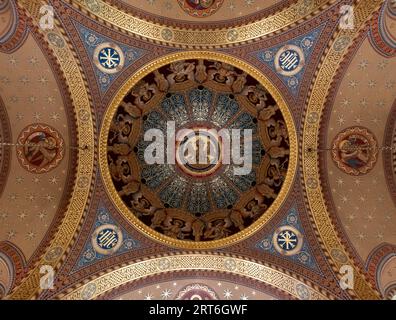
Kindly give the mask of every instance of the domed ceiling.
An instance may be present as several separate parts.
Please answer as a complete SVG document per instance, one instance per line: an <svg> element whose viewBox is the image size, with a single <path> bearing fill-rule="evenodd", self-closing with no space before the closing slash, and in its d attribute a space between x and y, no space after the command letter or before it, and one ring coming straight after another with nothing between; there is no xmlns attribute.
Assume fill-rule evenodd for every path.
<svg viewBox="0 0 396 320"><path fill-rule="evenodd" d="M78 299L162 300L396 299L396 1L366 0L286 0L282 1L234 0L69 0L53 1L1 0L0 7L0 297L4 299Z"/></svg>

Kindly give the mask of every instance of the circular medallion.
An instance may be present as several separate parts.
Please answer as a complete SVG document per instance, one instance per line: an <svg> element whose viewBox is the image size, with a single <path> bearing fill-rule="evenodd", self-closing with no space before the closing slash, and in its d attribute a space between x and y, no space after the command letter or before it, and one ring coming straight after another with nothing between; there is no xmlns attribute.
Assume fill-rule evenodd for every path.
<svg viewBox="0 0 396 320"><path fill-rule="evenodd" d="M35 124L27 127L22 131L18 138L18 144L16 148L17 157L22 167L28 171L34 173L46 173L58 166L64 155L64 141L58 132L53 128L44 124Z"/></svg>
<svg viewBox="0 0 396 320"><path fill-rule="evenodd" d="M343 131L338 134L333 142L332 151L332 157L334 161L341 170L350 175L362 175L368 173L374 166L377 160L378 150L378 145L374 136L368 129L357 127L352 127Z"/></svg>
<svg viewBox="0 0 396 320"><path fill-rule="evenodd" d="M88 300L92 299L96 292L97 288L95 283L88 283L84 288L81 293L81 298L84 300Z"/></svg>
<svg viewBox="0 0 396 320"><path fill-rule="evenodd" d="M187 286L180 291L177 295L175 299L176 300L219 300L218 296L217 295L214 290L205 285L197 284L193 284Z"/></svg>
<svg viewBox="0 0 396 320"><path fill-rule="evenodd" d="M301 283L296 285L296 292L300 299L303 300L309 300L310 298L310 294L309 290L307 286Z"/></svg>
<svg viewBox="0 0 396 320"><path fill-rule="evenodd" d="M298 46L292 45L286 45L280 49L277 53L275 57L275 65L276 71L282 75L287 76L293 76L301 71L305 64L305 59L303 51Z"/></svg>
<svg viewBox="0 0 396 320"><path fill-rule="evenodd" d="M233 66L229 62L237 62L227 56L211 53L213 60L207 59L208 52L187 52L165 57L143 71L125 85L106 114L105 124L102 130L100 147L101 167L108 190L121 212L146 235L174 246L190 248L207 248L230 244L249 235L270 219L283 200L290 186L296 163L296 141L294 127L290 114L278 92L253 68L243 65Z"/></svg>
<svg viewBox="0 0 396 320"><path fill-rule="evenodd" d="M222 5L224 1L225 0L178 0L178 2L181 8L187 13L192 16L197 17L206 17L211 15L215 13Z"/></svg>
<svg viewBox="0 0 396 320"><path fill-rule="evenodd" d="M55 33L51 32L47 34L47 37L50 43L51 43L55 46L59 48L63 48L65 45L65 43L61 36Z"/></svg>
<svg viewBox="0 0 396 320"><path fill-rule="evenodd" d="M273 243L276 250L283 255L289 256L297 254L301 250L303 242L303 237L301 233L295 228L291 226L282 226L275 231L273 237Z"/></svg>
<svg viewBox="0 0 396 320"><path fill-rule="evenodd" d="M123 67L125 62L125 58L123 53L120 47L113 43L106 42L101 44L97 46L94 52L94 63L98 69L105 73L112 74L121 71ZM100 80L103 81L105 80Z"/></svg>
<svg viewBox="0 0 396 320"><path fill-rule="evenodd" d="M122 232L118 227L110 224L106 224L99 227L93 233L91 241L94 248L96 252L106 255L115 253L121 246L123 241L123 237Z"/></svg>

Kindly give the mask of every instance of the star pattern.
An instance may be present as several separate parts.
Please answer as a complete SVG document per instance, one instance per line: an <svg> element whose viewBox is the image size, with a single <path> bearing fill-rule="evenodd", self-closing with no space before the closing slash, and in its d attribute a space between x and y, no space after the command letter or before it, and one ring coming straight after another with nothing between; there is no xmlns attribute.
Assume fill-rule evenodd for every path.
<svg viewBox="0 0 396 320"><path fill-rule="evenodd" d="M0 90L11 124L13 140L16 141L21 131L32 123L45 123L57 129L64 138L68 138L68 126L62 127L68 123L62 96L59 90L58 83L46 58L32 37L28 37L22 47L11 55L0 52L0 58L5 62L0 69ZM17 160L13 159L15 165L11 167L7 184L0 199L0 241L11 241L21 249L27 261L42 240L58 209L59 202L62 197L67 175L63 170L68 166L67 157L60 166L49 173L37 175L28 172L20 166ZM62 190L54 189L55 185ZM30 49L25 50L24 46Z"/></svg>
<svg viewBox="0 0 396 320"><path fill-rule="evenodd" d="M383 173L383 165L381 159L377 162L371 173L357 177L345 174L335 165L329 152L327 156L329 165L328 170L329 185L337 214L340 218L353 245L364 261L372 249L384 242L395 243L396 239L395 227L396 223L396 209L391 199ZM395 86L395 78L393 74L383 71L388 69L396 67L395 59L384 60L375 54L367 39L353 60L345 75L336 98L329 124L329 127L334 129L328 131L328 145L330 146L333 140L338 133L347 128L357 126L364 126L372 132L380 144L383 140L383 136L390 109L396 98L396 92L389 89Z"/></svg>
<svg viewBox="0 0 396 320"><path fill-rule="evenodd" d="M130 292L118 297L118 299L127 300L154 300L158 299L165 300L174 300L179 297L181 291L190 286L197 284L206 287L213 292L214 292L219 300L274 300L275 298L267 293L262 292L245 286L226 281L220 281L205 279L195 279L179 279L181 280L176 282L174 281L162 282L158 284L153 284ZM202 294L198 291L194 291L195 296Z"/></svg>

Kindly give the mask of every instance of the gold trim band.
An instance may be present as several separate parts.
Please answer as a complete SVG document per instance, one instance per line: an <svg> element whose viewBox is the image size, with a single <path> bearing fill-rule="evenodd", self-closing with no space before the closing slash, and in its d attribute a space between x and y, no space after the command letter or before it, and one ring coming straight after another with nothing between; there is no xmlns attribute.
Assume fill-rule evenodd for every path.
<svg viewBox="0 0 396 320"><path fill-rule="evenodd" d="M329 6L336 2L336 0L300 0L294 4L275 14L257 21L244 25L232 28L212 29L187 29L161 25L132 16L114 7L102 0L68 0L74 5L87 11L94 16L135 35L159 42L169 45L173 45L182 47L209 48L219 47L227 45L241 43L257 39L286 28L318 13L324 8Z"/></svg>
<svg viewBox="0 0 396 320"><path fill-rule="evenodd" d="M90 188L94 166L94 129L93 120L91 114L91 105L83 77L78 64L71 49L69 47L65 38L63 37L61 28L55 26L53 30L41 31L47 40L49 45L62 69L71 95L76 116L77 138L77 145L82 146L91 146L90 148L82 150L78 148L78 159L76 171L77 176L67 210L56 234L47 248L45 253L31 270L19 286L14 289L8 299L26 300L34 297L40 290L40 267L44 265L52 266L54 269L58 266L74 237L83 215L90 191ZM40 12L40 7L47 3L37 0L25 0L19 2L20 6L24 8L37 25L41 17Z"/></svg>
<svg viewBox="0 0 396 320"><path fill-rule="evenodd" d="M290 275L261 264L249 261L243 259L224 256L214 255L193 254L189 255L185 254L151 259L131 264L127 266L121 267L84 284L79 284L77 288L66 294L61 294L57 298L68 300L87 300L94 299L124 284L143 278L166 272L171 272L183 270L209 270L215 272L225 272L244 277L248 277L282 290L297 299L318 300L322 300L335 299L332 295L323 293L313 287L306 284Z"/></svg>

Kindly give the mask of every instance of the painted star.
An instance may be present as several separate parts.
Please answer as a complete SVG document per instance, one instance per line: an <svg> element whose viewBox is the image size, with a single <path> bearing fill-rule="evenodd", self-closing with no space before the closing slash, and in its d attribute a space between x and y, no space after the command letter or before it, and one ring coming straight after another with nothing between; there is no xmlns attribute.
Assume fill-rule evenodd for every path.
<svg viewBox="0 0 396 320"><path fill-rule="evenodd" d="M58 121L60 119L60 115L59 114L54 112L54 113L51 114L50 117L53 121Z"/></svg>
<svg viewBox="0 0 396 320"><path fill-rule="evenodd" d="M358 86L358 82L354 80L353 80L349 82L349 86L353 88L356 88Z"/></svg>
<svg viewBox="0 0 396 320"><path fill-rule="evenodd" d="M15 238L16 232L13 230L11 230L7 232L7 237L8 239L12 239L14 236Z"/></svg>
<svg viewBox="0 0 396 320"><path fill-rule="evenodd" d="M170 289L166 289L162 291L161 294L162 299L167 300L169 297L170 299L171 294L171 290Z"/></svg>
<svg viewBox="0 0 396 320"><path fill-rule="evenodd" d="M359 67L361 70L365 70L368 66L368 62L367 60L363 60L359 63Z"/></svg>
<svg viewBox="0 0 396 320"><path fill-rule="evenodd" d="M29 63L33 65L34 66L38 64L38 59L36 57L32 57L29 61Z"/></svg>
<svg viewBox="0 0 396 320"><path fill-rule="evenodd" d="M25 219L27 216L26 212L21 212L18 216L21 220Z"/></svg>
<svg viewBox="0 0 396 320"><path fill-rule="evenodd" d="M28 77L26 76L22 77L22 79L21 77L20 82L25 85L29 83L30 83L30 81Z"/></svg>
<svg viewBox="0 0 396 320"><path fill-rule="evenodd" d="M338 121L339 126L342 126L346 121L342 115L341 114L338 118L337 123Z"/></svg>
<svg viewBox="0 0 396 320"><path fill-rule="evenodd" d="M57 184L58 182L58 178L54 176L53 177L49 179L49 182L52 184Z"/></svg>
<svg viewBox="0 0 396 320"><path fill-rule="evenodd" d="M9 61L14 67L16 65L18 61L17 60L16 58L12 56L9 60Z"/></svg>
<svg viewBox="0 0 396 320"><path fill-rule="evenodd" d="M46 217L46 213L44 211L40 211L42 212L38 212L40 213L37 215L41 221L43 219Z"/></svg>
<svg viewBox="0 0 396 320"><path fill-rule="evenodd" d="M232 293L229 289L225 289L227 290L224 290L224 296L227 300L232 298L233 294Z"/></svg>
<svg viewBox="0 0 396 320"><path fill-rule="evenodd" d="M36 234L32 231L31 231L27 233L27 237L29 240L33 240L31 239L35 238Z"/></svg>
<svg viewBox="0 0 396 320"><path fill-rule="evenodd" d="M40 84L44 85L48 83L49 81L46 77L42 76L41 76L38 81Z"/></svg>
<svg viewBox="0 0 396 320"><path fill-rule="evenodd" d="M155 297L150 293L149 293L145 295L144 300L151 300Z"/></svg>
<svg viewBox="0 0 396 320"><path fill-rule="evenodd" d="M18 184L23 182L24 180L25 179L21 176L17 176L19 177L16 177L16 181Z"/></svg>

